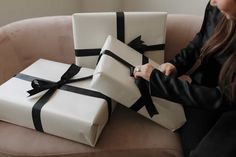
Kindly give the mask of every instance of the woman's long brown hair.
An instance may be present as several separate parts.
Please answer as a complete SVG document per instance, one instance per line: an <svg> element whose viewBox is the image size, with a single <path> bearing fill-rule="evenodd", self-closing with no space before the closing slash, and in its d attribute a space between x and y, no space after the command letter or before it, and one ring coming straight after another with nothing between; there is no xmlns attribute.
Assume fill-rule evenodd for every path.
<svg viewBox="0 0 236 157"><path fill-rule="evenodd" d="M200 58L202 60L212 55L218 55L227 54L228 57L223 65L223 66L220 72L219 79L219 84L221 88L225 95L231 103L235 104L236 102L236 49L236 20L228 20L223 14L220 18L219 22L216 27L215 31L212 36L204 45L201 51Z"/></svg>

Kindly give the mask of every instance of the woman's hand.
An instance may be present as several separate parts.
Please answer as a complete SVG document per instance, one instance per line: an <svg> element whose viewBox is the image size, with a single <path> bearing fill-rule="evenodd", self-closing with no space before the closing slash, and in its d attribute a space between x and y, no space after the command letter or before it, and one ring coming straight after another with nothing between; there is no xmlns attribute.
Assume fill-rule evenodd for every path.
<svg viewBox="0 0 236 157"><path fill-rule="evenodd" d="M164 63L160 65L158 69L163 73L168 76L171 75L175 75L177 71L175 66L173 64L169 63Z"/></svg>
<svg viewBox="0 0 236 157"><path fill-rule="evenodd" d="M133 72L135 78L140 77L141 77L146 80L148 81L150 80L150 76L152 72L154 69L154 67L149 63L146 64L137 66L136 66L134 70L134 74Z"/></svg>
<svg viewBox="0 0 236 157"><path fill-rule="evenodd" d="M150 80L150 76L153 70L154 70L154 66L153 68L152 64L148 63L147 64L136 66L134 70L134 76L135 78L140 77L141 77L146 80L148 81ZM173 64L169 63L165 63L161 64L158 68L158 70L159 70L165 74L166 76L167 74L167 76L176 74L176 68Z"/></svg>

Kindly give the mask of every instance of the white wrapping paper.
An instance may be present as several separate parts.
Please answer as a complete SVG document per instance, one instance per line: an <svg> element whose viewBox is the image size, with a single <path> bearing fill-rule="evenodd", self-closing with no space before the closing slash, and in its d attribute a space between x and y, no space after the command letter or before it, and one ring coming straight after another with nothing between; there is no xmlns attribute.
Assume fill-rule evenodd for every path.
<svg viewBox="0 0 236 157"><path fill-rule="evenodd" d="M54 135L62 137L92 146L96 146L95 145L102 130L108 119L108 105L106 100L99 98L89 96L68 91L57 89L46 104L43 107L41 111L41 121L44 132ZM44 95L45 91L31 97L28 97L28 90L32 89L31 82L14 77L9 80L0 86L0 119L12 123L30 128L35 129L32 118L32 108L37 101ZM71 65L40 59L24 70L19 74L24 74L56 82L61 79L60 78L67 69ZM83 81L67 84L74 87L78 87L91 90L89 86L91 79ZM87 76L93 74L94 70L86 68L81 68L80 72L72 78L78 78Z"/></svg>
<svg viewBox="0 0 236 157"><path fill-rule="evenodd" d="M103 54L101 57L95 70L91 84L91 87L108 96L120 103L128 107L130 107L139 99L141 95L139 90L135 83L134 78L130 76L130 70L124 65L108 55ZM152 96L152 99L159 114L155 115L151 118L148 113L144 106L137 112L157 123L168 129L172 130L176 130L184 124L186 120L183 108L181 105L167 100ZM109 36L106 41L102 49L101 53L107 50L112 52L121 58L129 63L134 66L142 64L142 55L125 44L119 41L113 37ZM159 68L154 62L149 59L149 61L154 67Z"/></svg>
<svg viewBox="0 0 236 157"><path fill-rule="evenodd" d="M74 48L76 50L101 49L108 35L113 35L111 36L117 37L118 28L117 23L117 14L114 12L106 12L102 13L79 13L73 14L72 19L73 26ZM141 39L145 42L146 45L156 45L165 44L166 26L166 21L167 13L163 12L124 12L124 42L127 43L131 42L132 40L141 35ZM92 52L87 52L87 55L80 56L76 56L76 63L77 65L91 68L95 68L97 61L98 56L94 55L90 56ZM164 49L160 50L145 51L145 55L158 63L163 63L164 59Z"/></svg>

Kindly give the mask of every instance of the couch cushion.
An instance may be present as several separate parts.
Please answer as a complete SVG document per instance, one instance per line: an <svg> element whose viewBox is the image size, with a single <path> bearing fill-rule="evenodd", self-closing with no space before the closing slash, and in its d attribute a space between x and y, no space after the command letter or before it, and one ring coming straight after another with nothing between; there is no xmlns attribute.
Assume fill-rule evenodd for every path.
<svg viewBox="0 0 236 157"><path fill-rule="evenodd" d="M91 156L96 157L104 157L109 156L118 157L122 156L133 157L131 156L140 157L150 157L154 156L169 157L176 157L181 156L181 148L177 134L161 127L153 122L122 106L118 105L111 118L104 130L95 148L94 148L68 140L54 136L42 133L36 131L11 124L3 122L0 122L0 156L39 156L48 157L46 156L54 157L58 156L69 157L87 157Z"/></svg>

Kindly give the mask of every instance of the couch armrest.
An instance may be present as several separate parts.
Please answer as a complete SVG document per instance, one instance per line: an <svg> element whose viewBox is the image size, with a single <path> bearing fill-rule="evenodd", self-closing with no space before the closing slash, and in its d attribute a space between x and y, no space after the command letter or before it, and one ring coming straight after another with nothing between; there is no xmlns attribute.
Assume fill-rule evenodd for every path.
<svg viewBox="0 0 236 157"><path fill-rule="evenodd" d="M74 62L74 54L72 33L71 16L54 16L52 17L42 17L24 20L23 20L9 24L0 28L0 84L1 84L8 79L32 63L39 58L43 58L68 63Z"/></svg>
<svg viewBox="0 0 236 157"><path fill-rule="evenodd" d="M200 29L203 17L194 15L174 14L169 14L167 18L166 42L165 55L165 61L167 61L174 57L180 50L180 49L185 47L188 43L190 41L191 41L194 36Z"/></svg>

